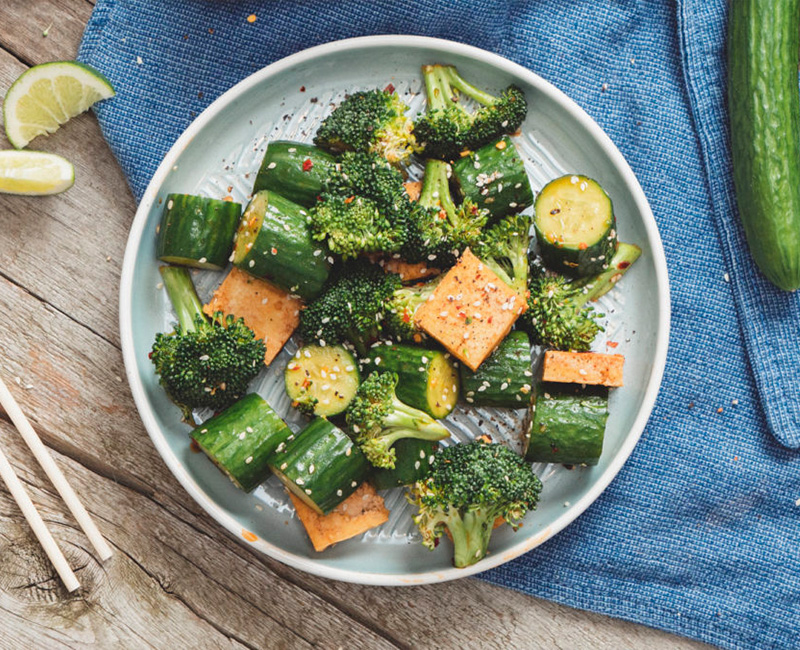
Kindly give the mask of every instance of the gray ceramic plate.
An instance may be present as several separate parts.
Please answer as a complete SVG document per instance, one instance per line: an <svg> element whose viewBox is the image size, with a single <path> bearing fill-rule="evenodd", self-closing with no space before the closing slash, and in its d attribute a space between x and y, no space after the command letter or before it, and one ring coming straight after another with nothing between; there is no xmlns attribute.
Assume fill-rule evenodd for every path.
<svg viewBox="0 0 800 650"><path fill-rule="evenodd" d="M629 166L604 132L569 98L531 72L496 55L464 45L423 37L377 36L330 43L293 55L252 75L219 98L194 121L165 157L141 202L129 238L121 281L121 332L127 375L140 415L158 451L183 486L203 508L238 539L287 564L322 576L369 584L401 585L450 580L497 566L545 542L581 514L608 485L632 451L649 416L664 370L669 328L669 301L665 258L650 207ZM188 429L158 384L147 356L156 333L170 329L173 319L165 292L160 288L155 251L155 231L161 215L161 202L168 192L198 193L219 198L228 194L245 203L267 141L278 138L310 141L321 118L345 92L394 84L416 111L424 105L420 65L438 62L455 64L476 86L499 89L513 82L525 91L531 107L518 141L535 191L561 173L578 172L597 179L614 200L620 238L643 247L643 257L602 304L608 315L605 334L594 347L607 351L606 340L619 342L614 351L626 355L625 387L613 391L603 456L597 467L568 470L558 465L534 466L544 483L541 505L516 533L504 526L494 533L488 557L468 569L453 569L448 542L431 552L420 545L400 489L385 494L392 516L386 525L318 554L314 552L281 486L273 478L249 496L237 490L203 455L190 451ZM524 412L460 408L447 420L456 440L467 440L481 431L518 446ZM282 371L296 344L292 342L253 385L297 430L303 419L293 412L283 389ZM224 275L204 271L195 277L202 297L206 297Z"/></svg>

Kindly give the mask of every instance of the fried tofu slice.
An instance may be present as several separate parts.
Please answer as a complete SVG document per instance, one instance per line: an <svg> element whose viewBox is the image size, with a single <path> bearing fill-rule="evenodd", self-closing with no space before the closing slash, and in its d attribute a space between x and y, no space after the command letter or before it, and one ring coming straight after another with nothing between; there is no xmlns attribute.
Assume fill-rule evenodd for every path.
<svg viewBox="0 0 800 650"><path fill-rule="evenodd" d="M332 511L326 515L320 515L290 492L289 495L295 507L299 519L304 526L315 550L319 552L336 543L359 535L388 521L389 513L384 504L384 500L369 483L365 482L360 485L358 489Z"/></svg>
<svg viewBox="0 0 800 650"><path fill-rule="evenodd" d="M617 387L623 386L623 374L624 356L616 354L606 354L590 352L570 352L549 350L545 353L543 365L543 381Z"/></svg>
<svg viewBox="0 0 800 650"><path fill-rule="evenodd" d="M414 319L416 325L438 341L453 355L474 372L508 334L515 321L527 308L526 299L515 292L467 248L454 267L445 275L429 300L417 309Z"/></svg>
<svg viewBox="0 0 800 650"><path fill-rule="evenodd" d="M243 318L246 325L252 329L257 337L264 340L266 348L264 363L268 366L281 350L299 324L299 311L302 305L301 301L264 280L256 278L234 267L215 292L211 300L202 308L209 317L216 311L221 311L227 315L231 314L239 318Z"/></svg>
<svg viewBox="0 0 800 650"><path fill-rule="evenodd" d="M414 202L418 201L421 194L422 185L422 181L408 181L403 184L406 192L410 200Z"/></svg>

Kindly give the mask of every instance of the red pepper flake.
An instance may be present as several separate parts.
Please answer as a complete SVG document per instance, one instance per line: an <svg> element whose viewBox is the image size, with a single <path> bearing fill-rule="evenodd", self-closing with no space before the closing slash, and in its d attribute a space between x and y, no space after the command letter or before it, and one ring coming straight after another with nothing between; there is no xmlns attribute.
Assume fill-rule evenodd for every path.
<svg viewBox="0 0 800 650"><path fill-rule="evenodd" d="M214 30L213 28L209 28L208 31L208 33L213 35L214 34Z"/></svg>
<svg viewBox="0 0 800 650"><path fill-rule="evenodd" d="M278 251L276 247L272 247L271 249L271 253L272 255L276 255Z"/></svg>
<svg viewBox="0 0 800 650"><path fill-rule="evenodd" d="M402 320L404 323L408 323L411 321L411 317L407 310L403 312Z"/></svg>
<svg viewBox="0 0 800 650"><path fill-rule="evenodd" d="M615 348L618 346L618 342L612 341L607 341L605 345L611 348Z"/></svg>
<svg viewBox="0 0 800 650"><path fill-rule="evenodd" d="M306 172L310 171L313 167L313 163L311 159L307 159L303 161L302 165L302 169L305 173Z"/></svg>
<svg viewBox="0 0 800 650"><path fill-rule="evenodd" d="M579 250L585 250L589 247L588 246L586 243L582 242L578 245Z"/></svg>
<svg viewBox="0 0 800 650"><path fill-rule="evenodd" d="M222 196L222 201L232 202L233 201L233 197L231 195L227 195L223 197Z"/></svg>
<svg viewBox="0 0 800 650"><path fill-rule="evenodd" d="M304 85L300 87L300 92L305 92L306 90L305 86Z"/></svg>
<svg viewBox="0 0 800 650"><path fill-rule="evenodd" d="M356 196L352 195L351 196L345 199L344 198L344 203L347 204L351 203L355 198L355 197Z"/></svg>
<svg viewBox="0 0 800 650"><path fill-rule="evenodd" d="M389 94L394 93L395 89L394 85L391 83L390 83L385 87L384 92L389 93Z"/></svg>
<svg viewBox="0 0 800 650"><path fill-rule="evenodd" d="M618 269L625 269L629 267L630 266L630 262L626 261L621 261L617 266Z"/></svg>
<svg viewBox="0 0 800 650"><path fill-rule="evenodd" d="M251 14L246 18L247 22L252 24L252 23L256 22L257 18L256 14Z"/></svg>

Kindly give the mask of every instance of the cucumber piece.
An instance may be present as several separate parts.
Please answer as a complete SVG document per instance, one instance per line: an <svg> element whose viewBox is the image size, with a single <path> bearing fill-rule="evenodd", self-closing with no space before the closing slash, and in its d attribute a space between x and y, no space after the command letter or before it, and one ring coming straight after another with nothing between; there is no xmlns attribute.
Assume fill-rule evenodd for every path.
<svg viewBox="0 0 800 650"><path fill-rule="evenodd" d="M537 462L596 465L601 455L608 412L608 388L597 386L582 387L578 385L539 382L534 390L533 416L525 454L526 461Z"/></svg>
<svg viewBox="0 0 800 650"><path fill-rule="evenodd" d="M730 3L728 38L728 100L731 119L731 147L734 182L740 216L752 257L765 276L780 289L790 291L800 288L800 97L798 93L798 69L800 0L737 0Z"/></svg>
<svg viewBox="0 0 800 650"><path fill-rule="evenodd" d="M273 472L291 492L319 514L327 514L354 492L366 476L369 464L358 446L340 429L324 418L315 418L304 430L289 439L284 445L280 445L268 460L268 464Z"/></svg>
<svg viewBox="0 0 800 650"><path fill-rule="evenodd" d="M157 258L167 263L204 269L221 270L228 264L234 237L243 207L238 203L184 194L169 194L166 199L157 237Z"/></svg>
<svg viewBox="0 0 800 650"><path fill-rule="evenodd" d="M497 142L486 145L455 162L453 166L453 175L463 197L472 200L478 207L487 209L490 213L490 222L510 214L520 212L534 202L533 192L523 162L512 140L506 136Z"/></svg>
<svg viewBox="0 0 800 650"><path fill-rule="evenodd" d="M549 182L540 192L535 203L534 227L543 263L550 269L572 277L583 277L600 273L611 258L617 246L616 223L611 199L597 182L584 175L566 175Z"/></svg>
<svg viewBox="0 0 800 650"><path fill-rule="evenodd" d="M437 350L432 350L410 345L387 343L370 348L368 360L363 362L369 373L373 370L398 373L398 383L395 391L399 400L438 419L446 417L456 405L460 391L458 370L450 354Z"/></svg>
<svg viewBox="0 0 800 650"><path fill-rule="evenodd" d="M295 407L305 414L328 417L342 413L349 405L356 393L360 380L357 362L351 353L341 346L325 346L309 345L299 349L287 365L284 378L286 390Z"/></svg>
<svg viewBox="0 0 800 650"><path fill-rule="evenodd" d="M193 430L191 437L205 453L240 489L249 492L268 478L270 471L267 462L278 446L286 441L293 433L264 399L253 393L246 396Z"/></svg>
<svg viewBox="0 0 800 650"><path fill-rule="evenodd" d="M476 406L490 406L516 408L525 408L530 401L533 372L531 368L531 348L528 336L524 331L516 330L509 334L487 360L482 363L476 371L472 371L464 365L460 365L461 388L467 402Z"/></svg>
<svg viewBox="0 0 800 650"><path fill-rule="evenodd" d="M440 444L436 441L432 441L409 438L403 438L394 443L393 447L396 455L395 465L394 469L375 468L370 478L372 485L379 490L388 489L411 484L428 476L434 458Z"/></svg>
<svg viewBox="0 0 800 650"><path fill-rule="evenodd" d="M235 266L256 277L268 280L280 287L307 300L313 299L320 293L328 277L331 265L328 259L328 253L324 246L312 240L308 225L309 213L302 207L273 192L265 190L255 194L245 210L236 238L233 260Z"/></svg>
<svg viewBox="0 0 800 650"><path fill-rule="evenodd" d="M314 205L324 188L336 165L336 159L330 154L312 145L289 141L272 141L268 145L254 184L253 195L265 189L275 192L287 199L308 208Z"/></svg>

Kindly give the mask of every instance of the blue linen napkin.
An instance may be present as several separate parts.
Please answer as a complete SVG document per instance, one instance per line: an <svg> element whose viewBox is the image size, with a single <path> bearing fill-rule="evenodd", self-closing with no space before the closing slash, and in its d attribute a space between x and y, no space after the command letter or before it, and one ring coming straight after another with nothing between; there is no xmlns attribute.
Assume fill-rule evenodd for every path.
<svg viewBox="0 0 800 650"><path fill-rule="evenodd" d="M78 57L102 70L118 89L118 97L96 109L104 132L139 199L166 150L199 112L231 85L268 63L312 45L341 38L378 33L412 33L459 40L502 54L538 73L571 96L606 130L630 163L650 200L665 246L671 282L673 319L671 343L662 390L641 441L617 478L589 510L562 533L538 549L479 577L535 595L657 627L729 648L799 648L800 608L800 456L782 446L800 447L800 348L794 343L800 321L799 296L776 291L753 269L737 218L731 180L725 102L724 38L727 7L725 0L633 1L594 3L469 0L415 0L328 2L298 1L98 0Z"/></svg>

